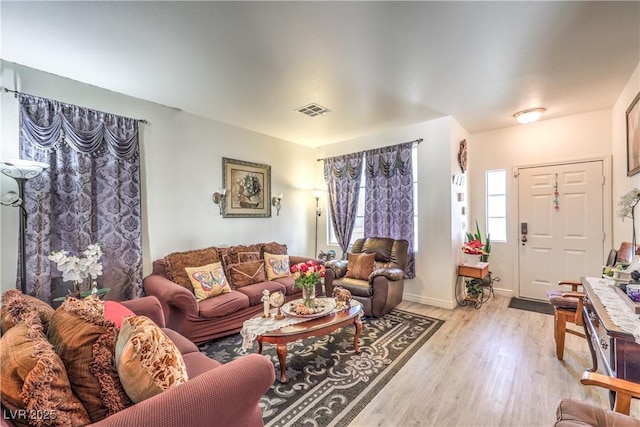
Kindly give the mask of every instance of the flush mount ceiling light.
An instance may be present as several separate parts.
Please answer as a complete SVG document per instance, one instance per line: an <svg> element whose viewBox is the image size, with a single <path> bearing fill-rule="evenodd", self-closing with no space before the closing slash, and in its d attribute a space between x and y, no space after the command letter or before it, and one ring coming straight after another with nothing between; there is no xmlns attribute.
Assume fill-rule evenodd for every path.
<svg viewBox="0 0 640 427"><path fill-rule="evenodd" d="M331 111L315 103L312 103L295 110L311 117L321 116Z"/></svg>
<svg viewBox="0 0 640 427"><path fill-rule="evenodd" d="M517 119L519 123L525 124L534 122L538 120L546 109L544 108L532 108L534 109L529 109L518 112L512 116Z"/></svg>

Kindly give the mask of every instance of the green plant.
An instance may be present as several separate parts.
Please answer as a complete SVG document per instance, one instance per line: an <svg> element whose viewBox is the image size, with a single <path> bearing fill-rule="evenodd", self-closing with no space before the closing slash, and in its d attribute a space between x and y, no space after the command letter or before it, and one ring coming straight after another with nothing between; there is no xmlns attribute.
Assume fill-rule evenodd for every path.
<svg viewBox="0 0 640 427"><path fill-rule="evenodd" d="M483 242L483 238L481 233L479 227L477 220L475 221L476 229L475 235L468 232L467 231L466 236L467 242L471 242L477 240L481 245L482 252L481 261L483 262L487 262L491 251L491 244L490 235L491 234L487 233L484 239L484 244Z"/></svg>
<svg viewBox="0 0 640 427"><path fill-rule="evenodd" d="M467 280L465 285L466 287L467 294L472 297L476 297L482 293L483 291L483 280L481 279L469 279L471 280Z"/></svg>

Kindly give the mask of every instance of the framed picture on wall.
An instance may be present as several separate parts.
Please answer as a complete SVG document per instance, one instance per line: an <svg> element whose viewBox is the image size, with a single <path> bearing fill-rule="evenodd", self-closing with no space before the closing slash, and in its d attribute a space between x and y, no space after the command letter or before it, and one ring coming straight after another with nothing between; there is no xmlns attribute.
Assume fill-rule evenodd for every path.
<svg viewBox="0 0 640 427"><path fill-rule="evenodd" d="M627 176L631 176L637 174L640 170L640 105L638 102L640 98L640 93L638 93L626 112L627 153Z"/></svg>
<svg viewBox="0 0 640 427"><path fill-rule="evenodd" d="M227 189L227 198L223 214L224 218L235 217L239 218L262 217L271 217L271 166L267 165L226 158L223 158L223 187Z"/></svg>

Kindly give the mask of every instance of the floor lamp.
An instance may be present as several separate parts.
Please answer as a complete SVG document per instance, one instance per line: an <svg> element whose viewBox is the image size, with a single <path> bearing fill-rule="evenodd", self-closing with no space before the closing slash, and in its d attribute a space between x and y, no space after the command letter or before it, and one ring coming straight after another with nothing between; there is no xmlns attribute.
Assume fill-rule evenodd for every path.
<svg viewBox="0 0 640 427"><path fill-rule="evenodd" d="M316 203L315 215L315 240L314 253L313 257L316 258L318 253L318 220L322 213L322 209L319 205L319 200L321 193L322 195L322 190L312 190L312 194L315 199Z"/></svg>
<svg viewBox="0 0 640 427"><path fill-rule="evenodd" d="M7 206L18 207L20 210L19 233L19 254L20 288L23 294L27 294L26 283L26 250L25 241L27 218L27 213L24 204L24 190L26 181L38 176L50 166L47 164L33 161L23 160L12 160L10 161L0 161L0 173L15 180L18 186L18 192L10 191L3 193L0 197L0 204Z"/></svg>

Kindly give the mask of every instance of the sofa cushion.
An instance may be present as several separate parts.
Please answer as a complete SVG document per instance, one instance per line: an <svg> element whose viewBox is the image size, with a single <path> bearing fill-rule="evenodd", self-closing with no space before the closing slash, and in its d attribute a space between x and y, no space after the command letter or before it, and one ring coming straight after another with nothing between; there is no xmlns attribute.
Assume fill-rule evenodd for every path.
<svg viewBox="0 0 640 427"><path fill-rule="evenodd" d="M371 291L371 287L368 281L364 280L344 277L333 281L333 287L341 287L349 291L354 297L358 297L369 298L372 296Z"/></svg>
<svg viewBox="0 0 640 427"><path fill-rule="evenodd" d="M50 320L54 310L50 305L43 301L30 295L26 295L16 289L10 289L3 294L1 299L2 305L0 309L0 317L1 333L5 333L12 327L22 321L27 314L33 309L38 313L45 332L46 332Z"/></svg>
<svg viewBox="0 0 640 427"><path fill-rule="evenodd" d="M375 254L375 260L381 262L387 262L391 259L393 245L395 240L390 238L376 237L378 238L368 238L364 240L361 252L366 253L371 253Z"/></svg>
<svg viewBox="0 0 640 427"><path fill-rule="evenodd" d="M272 280L277 278L286 277L291 275L290 271L289 260L288 255L281 255L273 254L266 252L264 253L265 267L268 280Z"/></svg>
<svg viewBox="0 0 640 427"><path fill-rule="evenodd" d="M287 244L282 244L275 242L270 242L268 243L263 243L261 246L261 256L263 259L265 251L267 253L279 255L287 255Z"/></svg>
<svg viewBox="0 0 640 427"><path fill-rule="evenodd" d="M271 281L263 282L238 288L236 291L245 294L249 299L251 307L258 304L262 304L263 290L268 289L270 293L279 292L286 294L286 289L283 284Z"/></svg>
<svg viewBox="0 0 640 427"><path fill-rule="evenodd" d="M188 380L187 370L181 354L177 347L171 340L155 323L145 316L125 317L119 333L116 345L116 367L124 389L131 400L137 403L184 383Z"/></svg>
<svg viewBox="0 0 640 427"><path fill-rule="evenodd" d="M228 276L231 283L236 288L262 282L266 280L266 276L264 263L263 259L254 261L243 262L229 265L227 269Z"/></svg>
<svg viewBox="0 0 640 427"><path fill-rule="evenodd" d="M295 287L294 288L295 281L295 277L293 275L289 276L275 279L273 281L281 284L285 287L286 291L285 295L301 294L302 290L301 288Z"/></svg>
<svg viewBox="0 0 640 427"><path fill-rule="evenodd" d="M93 423L103 419L131 405L130 401L121 385L114 363L114 356L118 330L113 322L104 318L100 303L94 303L97 298L89 297L84 300L68 297L54 313L49 324L48 337L58 355L64 362L73 392L81 400Z"/></svg>
<svg viewBox="0 0 640 427"><path fill-rule="evenodd" d="M16 426L39 425L85 425L90 423L89 416L79 399L72 392L64 364L44 335L43 326L38 316L38 312L34 310L31 315L5 333L0 340L0 364L1 402L4 408L17 414L19 410L26 410L25 416L12 417L12 421ZM25 417L28 413L40 415L30 419Z"/></svg>
<svg viewBox="0 0 640 427"><path fill-rule="evenodd" d="M115 323L116 327L119 328L121 327L123 320L125 316L135 316L135 313L121 303L114 301L110 301L108 300L103 302L104 310L104 317L109 320Z"/></svg>
<svg viewBox="0 0 640 427"><path fill-rule="evenodd" d="M220 295L216 297L201 301L199 304L199 313L200 317L206 319L223 317L240 310L249 307L249 298L245 295L235 290L232 291L232 292Z"/></svg>
<svg viewBox="0 0 640 427"><path fill-rule="evenodd" d="M225 275L224 270L220 262L213 263L197 267L186 267L185 269L191 281L195 296L197 301L200 301L226 293L231 292L231 289Z"/></svg>
<svg viewBox="0 0 640 427"><path fill-rule="evenodd" d="M164 258L167 278L176 283L192 291L194 291L191 281L185 270L186 267L196 267L220 261L217 248L211 246L210 248L200 249L182 252L176 252L168 255Z"/></svg>
<svg viewBox="0 0 640 427"><path fill-rule="evenodd" d="M226 265L236 264L249 261L261 260L260 244L254 244L252 245L242 245L232 246L228 248L227 257L228 255L228 262Z"/></svg>
<svg viewBox="0 0 640 427"><path fill-rule="evenodd" d="M375 253L368 254L364 253L348 253L348 258L347 271L344 277L367 280L374 269L375 259Z"/></svg>

